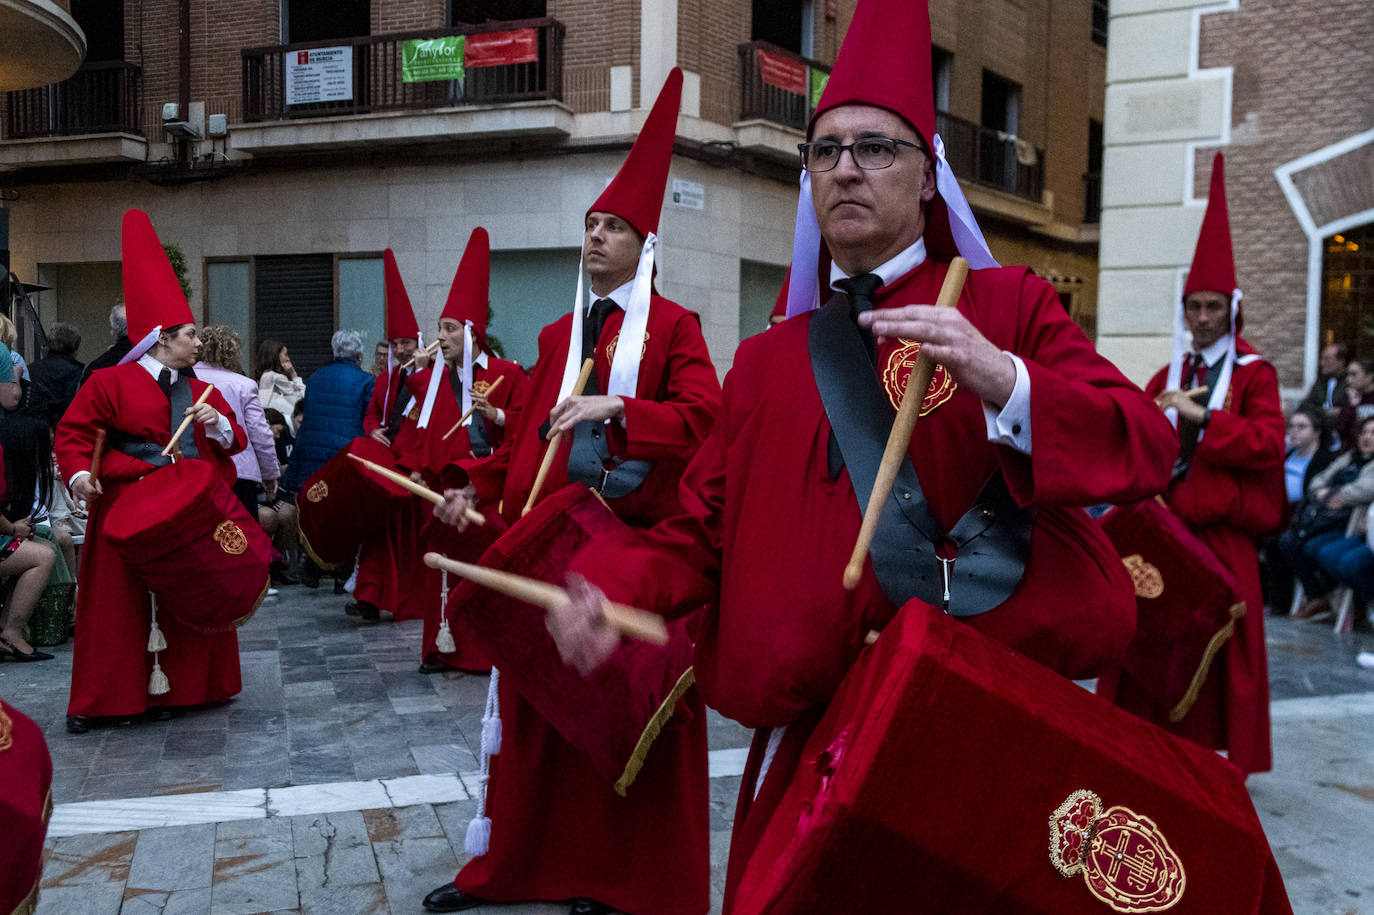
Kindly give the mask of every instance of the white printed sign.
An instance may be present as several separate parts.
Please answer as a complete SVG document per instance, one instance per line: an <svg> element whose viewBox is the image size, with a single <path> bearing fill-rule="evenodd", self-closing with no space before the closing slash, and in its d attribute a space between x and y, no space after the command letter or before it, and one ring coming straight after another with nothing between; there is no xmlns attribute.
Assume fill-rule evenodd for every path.
<svg viewBox="0 0 1374 915"><path fill-rule="evenodd" d="M679 179L673 179L671 186L671 200L676 205L696 210L704 210L705 202L705 188L703 184L696 182Z"/></svg>
<svg viewBox="0 0 1374 915"><path fill-rule="evenodd" d="M353 96L353 49L350 45L341 47L313 48L286 52L285 67L285 104L290 105L351 100Z"/></svg>

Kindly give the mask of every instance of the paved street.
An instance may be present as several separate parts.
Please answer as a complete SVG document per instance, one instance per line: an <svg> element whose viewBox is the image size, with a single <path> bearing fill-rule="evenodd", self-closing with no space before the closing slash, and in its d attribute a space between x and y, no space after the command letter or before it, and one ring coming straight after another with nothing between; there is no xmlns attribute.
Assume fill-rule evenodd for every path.
<svg viewBox="0 0 1374 915"><path fill-rule="evenodd" d="M60 646L52 663L0 665L0 694L43 726L54 759L54 810L39 913L225 913L419 913L423 894L451 877L464 861L463 833L476 805L477 750L487 679L463 675L418 675L419 622L357 626L342 614L343 596L294 587L269 600L240 635L245 690L230 704L192 711L170 722L144 722L73 737L63 729L72 646ZM1249 782L1298 913L1373 913L1374 907L1374 672L1355 665L1356 652L1374 649L1374 638L1333 635L1328 627L1271 618L1269 639L1274 705L1275 770ZM713 714L711 722L713 891L717 911L731 819L748 733ZM567 906L531 905L491 908L514 915L564 913Z"/></svg>

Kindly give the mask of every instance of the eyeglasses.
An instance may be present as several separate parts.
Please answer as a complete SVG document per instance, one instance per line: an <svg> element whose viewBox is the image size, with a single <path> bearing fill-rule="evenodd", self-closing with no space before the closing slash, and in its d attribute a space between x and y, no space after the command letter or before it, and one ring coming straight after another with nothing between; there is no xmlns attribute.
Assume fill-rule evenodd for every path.
<svg viewBox="0 0 1374 915"><path fill-rule="evenodd" d="M826 172L835 168L846 150L850 151L852 159L859 168L866 170L875 170L889 168L895 160L899 146L921 149L919 145L902 140L880 136L863 138L850 144L842 144L827 140L798 144L802 167L810 173Z"/></svg>

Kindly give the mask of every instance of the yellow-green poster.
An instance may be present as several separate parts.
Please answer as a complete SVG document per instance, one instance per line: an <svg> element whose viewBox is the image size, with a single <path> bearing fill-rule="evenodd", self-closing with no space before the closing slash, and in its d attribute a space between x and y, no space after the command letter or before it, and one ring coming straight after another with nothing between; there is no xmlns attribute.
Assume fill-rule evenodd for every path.
<svg viewBox="0 0 1374 915"><path fill-rule="evenodd" d="M402 48L402 82L410 83L414 82L459 80L464 78L465 36L459 35L425 39L415 39L404 41Z"/></svg>

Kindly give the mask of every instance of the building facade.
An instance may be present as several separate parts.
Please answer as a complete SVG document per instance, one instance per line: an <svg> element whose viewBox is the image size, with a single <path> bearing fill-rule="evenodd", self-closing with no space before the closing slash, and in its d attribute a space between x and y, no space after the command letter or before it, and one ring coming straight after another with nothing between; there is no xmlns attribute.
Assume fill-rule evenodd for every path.
<svg viewBox="0 0 1374 915"><path fill-rule="evenodd" d="M1213 152L1223 151L1238 281L1244 294L1245 334L1279 370L1281 383L1291 395L1311 384L1322 344L1346 342L1357 355L1374 356L1374 96L1368 89L1374 76L1374 7L1352 0L1324 3L1271 0L1114 0L1111 6L1101 256L1099 348L1140 382L1169 359L1172 317L1202 219Z"/></svg>
<svg viewBox="0 0 1374 915"><path fill-rule="evenodd" d="M67 320L83 330L82 359L107 345L106 314L120 296L119 217L128 206L147 209L162 238L184 252L197 317L238 327L250 345L270 336L285 341L303 370L326 362L329 332L341 326L381 335L381 250L392 247L424 330L432 327L472 227L485 225L493 243L491 331L511 358L531 364L538 329L573 306L583 215L617 168L672 65L686 74L679 132L660 231L659 290L698 312L716 365L726 371L739 340L763 329L789 260L798 175L796 145L853 11L853 0L504 0L72 0L72 14L91 38L87 61L71 80L0 99L0 188L10 215L14 267L21 278L52 287L36 296L44 321ZM1105 71L1105 9L1095 0L933 0L934 80L941 136L997 258L1028 264L1057 284L1067 308L1090 330L1096 313L1097 200Z"/></svg>

